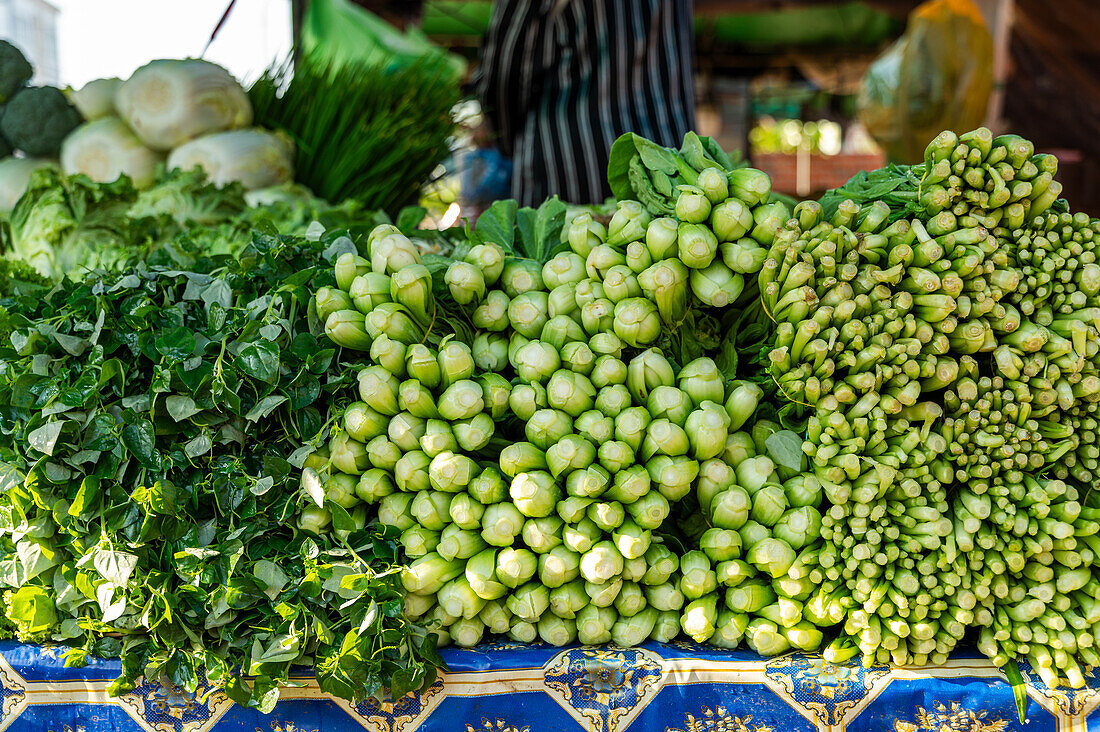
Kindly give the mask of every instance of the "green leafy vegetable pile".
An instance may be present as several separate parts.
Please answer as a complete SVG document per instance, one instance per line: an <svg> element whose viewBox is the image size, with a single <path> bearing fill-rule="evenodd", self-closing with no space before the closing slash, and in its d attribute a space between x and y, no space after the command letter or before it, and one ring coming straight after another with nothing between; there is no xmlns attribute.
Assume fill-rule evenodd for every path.
<svg viewBox="0 0 1100 732"><path fill-rule="evenodd" d="M235 701L270 712L293 664L315 664L322 689L357 700L390 686L398 696L434 677L434 638L403 620L396 535L374 520L328 538L296 529L299 470L328 421L334 393L349 376L331 345L309 332L307 310L312 290L332 281L327 258L352 246L348 237L331 235L321 242L257 234L237 256L195 254L185 271L174 263L141 265L118 274L99 273L44 294L41 284L29 283L0 300L0 363L0 583L9 588L3 612L9 630L25 640L62 641L72 646L66 662L79 665L89 655L121 657L123 669L111 692L126 692L142 677L164 678L192 692L203 678L225 689Z"/></svg>

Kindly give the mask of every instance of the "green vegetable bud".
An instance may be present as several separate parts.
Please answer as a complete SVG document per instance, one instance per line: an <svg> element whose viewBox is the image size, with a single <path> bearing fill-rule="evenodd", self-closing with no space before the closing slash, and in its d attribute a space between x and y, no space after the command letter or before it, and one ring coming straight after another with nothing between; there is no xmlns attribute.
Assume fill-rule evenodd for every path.
<svg viewBox="0 0 1100 732"><path fill-rule="evenodd" d="M390 476L384 469L374 468L364 472L360 477L355 487L355 492L359 499L368 504L376 503L386 496L392 494L396 489Z"/></svg>
<svg viewBox="0 0 1100 732"><path fill-rule="evenodd" d="M514 366L518 375L523 379L530 382L545 383L561 366L559 352L551 344L536 340L528 342L520 348L516 354Z"/></svg>
<svg viewBox="0 0 1100 732"><path fill-rule="evenodd" d="M652 456L660 454L672 456L685 455L690 451L690 441L684 428L664 418L654 420L650 423L646 431L646 436L641 447L641 453L642 459L648 461Z"/></svg>
<svg viewBox="0 0 1100 732"><path fill-rule="evenodd" d="M558 618L575 619L578 613L588 606L589 599L584 590L584 582L580 580L575 580L550 590L550 611Z"/></svg>
<svg viewBox="0 0 1100 732"><path fill-rule="evenodd" d="M489 545L501 547L510 547L522 530L525 518L514 505L507 503L495 503L487 506L482 518L481 536Z"/></svg>
<svg viewBox="0 0 1100 732"><path fill-rule="evenodd" d="M624 560L624 569L622 575L624 582L628 581L633 582L641 582L647 571L645 556L635 558Z"/></svg>
<svg viewBox="0 0 1100 732"><path fill-rule="evenodd" d="M453 423L452 427L458 447L467 452L478 452L488 445L495 432L495 424L493 418L488 413L480 413L467 420L463 420Z"/></svg>
<svg viewBox="0 0 1100 732"><path fill-rule="evenodd" d="M613 538L615 546L625 559L634 559L642 557L649 548L652 542L652 536L649 530L641 528L630 519L625 519L620 526L613 531Z"/></svg>
<svg viewBox="0 0 1100 732"><path fill-rule="evenodd" d="M370 353L371 360L399 379L406 375L406 345L383 334L371 344Z"/></svg>
<svg viewBox="0 0 1100 732"><path fill-rule="evenodd" d="M481 330L497 332L503 331L510 327L509 310L511 300L505 293L499 290L491 290L475 309L471 317L471 321L475 327Z"/></svg>
<svg viewBox="0 0 1100 732"><path fill-rule="evenodd" d="M642 291L635 274L628 265L615 265L608 269L603 280L603 285L606 298L616 303L629 298L642 296Z"/></svg>
<svg viewBox="0 0 1100 732"><path fill-rule="evenodd" d="M615 304L606 298L602 298L585 304L581 308L581 323L584 329L588 334L593 335L597 333L611 331L614 326L614 320Z"/></svg>
<svg viewBox="0 0 1100 732"><path fill-rule="evenodd" d="M744 561L735 559L721 562L716 566L716 573L719 584L728 587L735 586L750 578L756 577L757 573L756 569ZM740 535L738 534L738 542L740 542Z"/></svg>
<svg viewBox="0 0 1100 732"><path fill-rule="evenodd" d="M678 228L678 259L686 266L693 269L701 269L707 267L713 262L718 250L718 242L711 230L704 225L689 223L681 223Z"/></svg>
<svg viewBox="0 0 1100 732"><path fill-rule="evenodd" d="M543 518L529 519L525 522L522 532L524 543L533 551L538 554L543 554L562 544L561 534L564 523L561 518L553 516Z"/></svg>
<svg viewBox="0 0 1100 732"><path fill-rule="evenodd" d="M584 645L604 645L612 640L612 631L617 619L617 613L613 608L605 606L588 605L577 612L576 620L578 641Z"/></svg>
<svg viewBox="0 0 1100 732"><path fill-rule="evenodd" d="M790 218L790 210L781 201L757 207L753 212L755 225L750 235L753 240L766 247L770 247L775 239L776 234Z"/></svg>
<svg viewBox="0 0 1100 732"><path fill-rule="evenodd" d="M409 266L419 264L420 260L419 253L414 243L402 234L392 234L376 240L370 247L370 266L374 273L391 275Z"/></svg>
<svg viewBox="0 0 1100 732"><path fill-rule="evenodd" d="M771 533L769 528L755 521L750 519L743 525L738 530L742 538L742 545L745 551L751 550L758 542L771 538Z"/></svg>
<svg viewBox="0 0 1100 732"><path fill-rule="evenodd" d="M486 285L491 286L495 284L501 276L504 268L505 254L502 248L494 243L474 245L465 256L464 260L478 268L482 275Z"/></svg>
<svg viewBox="0 0 1100 732"><path fill-rule="evenodd" d="M423 386L429 390L437 388L441 382L441 372L436 352L421 344L413 344L408 347L406 354L406 371L409 378L418 380Z"/></svg>
<svg viewBox="0 0 1100 732"><path fill-rule="evenodd" d="M636 347L645 347L656 341L661 333L661 319L656 305L648 299L640 297L636 297L623 300L616 304L614 310L614 329L617 336L629 345Z"/></svg>
<svg viewBox="0 0 1100 732"><path fill-rule="evenodd" d="M375 412L392 417L400 411L398 400L400 383L394 375L380 366L370 366L360 371L358 375L358 390L360 398Z"/></svg>
<svg viewBox="0 0 1100 732"><path fill-rule="evenodd" d="M606 299L606 295L601 281L593 279L590 279L577 283L574 288L574 296L578 309L591 302L602 299Z"/></svg>
<svg viewBox="0 0 1100 732"><path fill-rule="evenodd" d="M370 464L385 471L393 472L398 462L404 453L398 445L391 441L386 434L375 437L366 444L367 457Z"/></svg>
<svg viewBox="0 0 1100 732"><path fill-rule="evenodd" d="M769 484L762 487L752 496L753 504L751 515L752 519L765 526L775 526L783 515L787 508L786 496L781 485Z"/></svg>
<svg viewBox="0 0 1100 732"><path fill-rule="evenodd" d="M547 300L548 314L551 318L558 316L567 316L576 320L579 316L579 306L576 300L576 283L570 283L556 286L549 292Z"/></svg>
<svg viewBox="0 0 1100 732"><path fill-rule="evenodd" d="M736 475L734 469L720 459L711 459L700 463L698 481L696 486L698 502L705 516L709 519L710 506L714 495L736 484Z"/></svg>
<svg viewBox="0 0 1100 732"><path fill-rule="evenodd" d="M544 615L539 621L537 625L539 637L546 643L552 646L561 647L569 644L575 641L577 637L577 629L574 620L560 618L554 615Z"/></svg>
<svg viewBox="0 0 1100 732"><path fill-rule="evenodd" d="M586 346L587 336L580 324L570 316L555 316L547 321L538 335L539 339L552 345L560 351L568 344L579 343Z"/></svg>
<svg viewBox="0 0 1100 732"><path fill-rule="evenodd" d="M651 214L637 201L624 200L617 203L617 209L609 224L608 229L607 243L614 246L624 246L632 241L642 239L645 235L651 220Z"/></svg>
<svg viewBox="0 0 1100 732"><path fill-rule="evenodd" d="M437 407L442 418L448 420L458 420L469 419L485 409L484 394L481 385L472 380L464 379L456 382L447 388L440 396L437 403Z"/></svg>
<svg viewBox="0 0 1100 732"><path fill-rule="evenodd" d="M589 279L603 281L610 269L616 266L626 266L626 260L625 253L619 248L605 244L594 247L586 258L586 273ZM603 294L606 298L606 289Z"/></svg>
<svg viewBox="0 0 1100 732"><path fill-rule="evenodd" d="M420 447L419 439L426 433L426 421L407 412L402 412L390 419L387 431L388 438L404 452L419 451Z"/></svg>
<svg viewBox="0 0 1100 732"><path fill-rule="evenodd" d="M651 486L651 480L646 468L640 465L635 465L623 470L617 471L614 475L613 483L606 494L608 498L626 503L632 503L648 493Z"/></svg>
<svg viewBox="0 0 1100 732"><path fill-rule="evenodd" d="M617 359L621 359L624 345L620 338L613 333L607 332L595 333L589 340L589 346L598 357L606 355Z"/></svg>
<svg viewBox="0 0 1100 732"><path fill-rule="evenodd" d="M762 580L750 580L728 589L725 596L727 607L734 612L754 613L775 601L777 597L771 587Z"/></svg>
<svg viewBox="0 0 1100 732"><path fill-rule="evenodd" d="M485 507L467 493L461 493L454 496L450 505L449 512L452 523L461 529L468 530L480 529L481 521Z"/></svg>
<svg viewBox="0 0 1100 732"><path fill-rule="evenodd" d="M609 502L593 503L587 507L587 517L603 531L610 531L620 526L625 519L625 510L620 502L615 501Z"/></svg>
<svg viewBox="0 0 1100 732"><path fill-rule="evenodd" d="M507 636L516 643L531 644L538 638L537 625L513 617L511 621L511 626Z"/></svg>
<svg viewBox="0 0 1100 732"><path fill-rule="evenodd" d="M644 610L648 605L642 587L636 583L624 581L623 585L615 600L614 605L620 617L620 623L627 618L631 618Z"/></svg>
<svg viewBox="0 0 1100 732"><path fill-rule="evenodd" d="M657 618L649 638L659 643L669 643L676 639L681 633L680 618L680 611L659 612Z"/></svg>
<svg viewBox="0 0 1100 732"><path fill-rule="evenodd" d="M444 278L453 299L460 305L478 304L486 295L486 282L481 270L468 262L453 262L449 265Z"/></svg>
<svg viewBox="0 0 1100 732"><path fill-rule="evenodd" d="M675 213L678 220L692 224L699 224L707 220L711 212L711 202L703 191L694 186L682 185L678 187L679 191L675 205Z"/></svg>
<svg viewBox="0 0 1100 732"><path fill-rule="evenodd" d="M711 212L710 225L719 242L732 242L745 236L754 224L752 212L748 206L736 199L728 199L716 204Z"/></svg>
<svg viewBox="0 0 1100 732"><path fill-rule="evenodd" d="M737 467L738 484L751 494L753 494L768 482L774 482L775 466L771 459L762 454L756 457L746 458ZM758 451L761 446L757 446Z"/></svg>
<svg viewBox="0 0 1100 732"><path fill-rule="evenodd" d="M431 485L435 490L453 493L464 491L479 471L477 464L468 456L447 451L440 453L433 458L429 467L429 477Z"/></svg>
<svg viewBox="0 0 1100 732"><path fill-rule="evenodd" d="M342 431L336 431L329 443L330 462L333 467L342 472L351 475L359 475L370 467L366 452L365 445L353 439L346 433Z"/></svg>
<svg viewBox="0 0 1100 732"><path fill-rule="evenodd" d="M398 490L409 492L418 492L428 490L431 486L428 471L431 460L426 454L418 450L405 453L397 462L394 469L394 479Z"/></svg>
<svg viewBox="0 0 1100 732"><path fill-rule="evenodd" d="M473 375L476 367L473 353L470 346L460 341L454 340L446 340L440 347L437 356L440 365L441 383L444 389L463 379L470 379Z"/></svg>
<svg viewBox="0 0 1100 732"><path fill-rule="evenodd" d="M549 589L535 582L530 582L518 588L506 601L506 606L516 617L527 622L536 623L549 608Z"/></svg>
<svg viewBox="0 0 1100 732"><path fill-rule="evenodd" d="M726 171L716 167L709 167L702 170L697 178L696 185L707 197L712 204L719 204L729 199L729 185Z"/></svg>
<svg viewBox="0 0 1100 732"><path fill-rule="evenodd" d="M612 606L622 587L623 581L620 577L616 579L602 583L585 582L585 590L590 599L590 604L597 607L608 607Z"/></svg>
<svg viewBox="0 0 1100 732"><path fill-rule="evenodd" d="M700 465L696 460L686 456L677 456L657 455L647 461L646 468L650 475L652 485L669 501L677 501L682 499L690 493L695 480L699 473Z"/></svg>
<svg viewBox="0 0 1100 732"><path fill-rule="evenodd" d="M751 649L762 656L768 657L777 655L787 652L790 648L790 644L779 630L775 623L761 618L754 618L748 625L745 632L745 636Z"/></svg>
<svg viewBox="0 0 1100 732"><path fill-rule="evenodd" d="M544 288L541 272L541 266L534 260L515 258L510 258L506 260L500 280L501 286L509 298L515 298L521 294L534 291L543 291L551 288Z"/></svg>
<svg viewBox="0 0 1100 732"><path fill-rule="evenodd" d="M554 513L557 502L561 500L561 489L549 473L541 471L531 471L516 475L512 480L509 491L511 498L517 509L526 516L536 518L548 516Z"/></svg>
<svg viewBox="0 0 1100 732"><path fill-rule="evenodd" d="M335 288L323 287L318 289L314 297L316 313L320 322L325 323L330 315L341 310L351 310L355 308L351 298L345 291Z"/></svg>
<svg viewBox="0 0 1100 732"><path fill-rule="evenodd" d="M752 506L752 502L747 492L743 489L735 485L717 494L713 499L710 506L711 522L717 527L727 529L737 530L744 526L749 517Z"/></svg>
<svg viewBox="0 0 1100 732"><path fill-rule="evenodd" d="M728 398L725 402L725 408L730 420L729 430L733 432L739 430L755 412L763 393L760 387L754 383L743 381L735 381L730 386Z"/></svg>
<svg viewBox="0 0 1100 732"><path fill-rule="evenodd" d="M749 433L743 432L732 432L727 438L726 445L723 452L722 461L735 468L745 461L756 456L755 443Z"/></svg>
<svg viewBox="0 0 1100 732"><path fill-rule="evenodd" d="M577 523L585 518L587 510L594 501L590 498L570 495L559 503L556 509L559 517L568 522L573 523Z"/></svg>
<svg viewBox="0 0 1100 732"><path fill-rule="evenodd" d="M364 258L350 252L346 252L337 258L334 269L337 285L342 291L348 291L355 278L370 271L370 263Z"/></svg>
<svg viewBox="0 0 1100 732"><path fill-rule="evenodd" d="M540 409L533 414L525 426L525 431L529 441L537 447L544 450L566 436L573 433L573 422L569 415L562 411L553 409Z"/></svg>
<svg viewBox="0 0 1100 732"><path fill-rule="evenodd" d="M734 612L729 610L722 610L719 614L714 635L710 638L709 643L718 647L732 649L737 648L743 638L750 619L747 614Z"/></svg>
<svg viewBox="0 0 1100 732"><path fill-rule="evenodd" d="M428 268L421 264L413 264L402 268L394 273L391 277L391 286L390 295L394 302L404 305L413 316L424 325L429 324L434 316L435 310L435 304L432 289L432 278Z"/></svg>
<svg viewBox="0 0 1100 732"><path fill-rule="evenodd" d="M347 474L333 473L325 485L325 499L334 503L345 509L349 509L359 503L359 499L355 492L355 487L357 483L357 478Z"/></svg>
<svg viewBox="0 0 1100 732"><path fill-rule="evenodd" d="M681 610L685 602L685 597L676 584L669 582L653 586L646 585L642 587L648 604L662 612L677 611Z"/></svg>
<svg viewBox="0 0 1100 732"><path fill-rule="evenodd" d="M472 346L472 355L477 368L482 371L495 372L501 371L508 366L508 339L503 334L488 332L480 332L474 339Z"/></svg>
<svg viewBox="0 0 1100 732"><path fill-rule="evenodd" d="M653 258L647 246L642 240L632 242L627 246L626 253L626 267L635 275L645 270L653 264Z"/></svg>
<svg viewBox="0 0 1100 732"><path fill-rule="evenodd" d="M563 545L576 552L583 553L591 549L602 536L602 531L590 520L586 518L574 523L564 525L562 532Z"/></svg>
<svg viewBox="0 0 1100 732"><path fill-rule="evenodd" d="M704 401L722 403L725 396L725 385L724 378L713 360L706 357L701 357L690 362L682 368L677 378L679 387L689 396L695 405L699 405Z"/></svg>
<svg viewBox="0 0 1100 732"><path fill-rule="evenodd" d="M656 262L676 256L678 249L678 224L673 218L659 218L653 220L648 227L645 240L647 248L651 255L652 259Z"/></svg>
<svg viewBox="0 0 1100 732"><path fill-rule="evenodd" d="M560 545L553 548L548 552L538 556L538 574L540 582L548 588L556 588L574 580L579 576L579 566L581 555Z"/></svg>
<svg viewBox="0 0 1100 732"><path fill-rule="evenodd" d="M546 461L551 474L556 478L566 476L576 470L581 470L588 467L594 462L596 455L596 448L592 443L580 435L571 434L566 436L547 449L546 454Z"/></svg>
<svg viewBox="0 0 1100 732"><path fill-rule="evenodd" d="M650 392L646 401L647 408L654 419L666 419L681 426L685 425L687 419L693 408L692 400L687 393L673 386L662 385L655 386Z"/></svg>
<svg viewBox="0 0 1100 732"><path fill-rule="evenodd" d="M548 405L545 387L537 382L527 384L519 384L513 387L509 396L509 408L519 419L526 421L530 419L538 409L544 408Z"/></svg>
<svg viewBox="0 0 1100 732"><path fill-rule="evenodd" d="M465 530L450 523L441 532L439 544L436 551L446 559L469 559L486 548L486 544L477 531Z"/></svg>
<svg viewBox="0 0 1100 732"><path fill-rule="evenodd" d="M370 272L355 278L349 287L349 294L354 308L365 315L371 312L381 304L393 302L391 294L392 282L388 275Z"/></svg>
<svg viewBox="0 0 1100 732"><path fill-rule="evenodd" d="M665 584L679 568L679 558L663 544L654 543L646 552L645 559L647 566L645 574L641 579L642 584L651 585Z"/></svg>
<svg viewBox="0 0 1100 732"><path fill-rule="evenodd" d="M793 563L796 557L794 550L784 541L773 538L765 538L758 542L749 549L747 556L748 561L755 566L768 573L771 577L776 578L784 576Z"/></svg>
<svg viewBox="0 0 1100 732"><path fill-rule="evenodd" d="M761 271L768 254L768 250L749 238L745 238L735 241L728 241L721 245L721 254L723 263L734 272L744 274L754 274Z"/></svg>
<svg viewBox="0 0 1100 732"><path fill-rule="evenodd" d="M587 278L585 258L573 252L563 252L550 259L542 267L541 275L545 287L550 290L564 284L574 284Z"/></svg>
<svg viewBox="0 0 1100 732"><path fill-rule="evenodd" d="M686 316L688 311L689 271L685 264L678 259L667 259L659 261L638 275L638 281L646 297L656 304L662 321L668 326L678 326Z"/></svg>
<svg viewBox="0 0 1100 732"><path fill-rule="evenodd" d="M719 403L704 401L700 408L692 412L686 420L685 429L691 442L693 457L698 460L706 460L718 457L724 450L728 434L727 427L729 423L729 417Z"/></svg>
<svg viewBox="0 0 1100 732"><path fill-rule="evenodd" d="M582 555L580 569L582 577L588 582L595 584L601 584L611 581L620 575L623 568L623 556L612 542L604 541L598 543Z"/></svg>
<svg viewBox="0 0 1100 732"><path fill-rule="evenodd" d="M451 494L429 490L425 490L416 494L410 507L411 514L421 526L434 531L440 531L450 523L449 509L452 498Z"/></svg>
<svg viewBox="0 0 1100 732"><path fill-rule="evenodd" d="M575 373L587 376L592 372L596 361L596 356L589 345L585 342L572 342L564 344L560 350L560 355L562 368L568 369Z"/></svg>
<svg viewBox="0 0 1100 732"><path fill-rule="evenodd" d="M400 541L405 550L406 555L413 558L421 557L434 551L439 542L440 532L427 529L417 525L405 530L401 535Z"/></svg>
<svg viewBox="0 0 1100 732"><path fill-rule="evenodd" d="M645 403L651 391L658 386L673 386L675 382L675 371L659 349L651 348L634 357L629 363L628 368L627 385L634 399L639 403Z"/></svg>
<svg viewBox="0 0 1100 732"><path fill-rule="evenodd" d="M686 634L698 643L705 643L714 635L718 619L717 602L717 595L711 594L689 602L685 607L681 617L681 626Z"/></svg>
<svg viewBox="0 0 1100 732"><path fill-rule="evenodd" d="M609 440L601 444L596 454L601 466L613 474L626 469L633 465L635 461L635 451L625 442L614 440Z"/></svg>
<svg viewBox="0 0 1100 732"><path fill-rule="evenodd" d="M681 558L680 567L682 575L679 588L686 598L690 600L695 600L715 591L717 584L716 575L712 568L708 558L702 551L689 551Z"/></svg>
<svg viewBox="0 0 1100 732"><path fill-rule="evenodd" d="M344 429L352 439L365 443L378 436L386 434L389 418L369 407L366 403L357 401L349 405L345 411L343 422Z"/></svg>
<svg viewBox="0 0 1100 732"><path fill-rule="evenodd" d="M435 594L448 582L463 574L465 562L444 559L436 553L432 552L415 560L403 569L401 577L404 586L407 592L422 594Z"/></svg>
<svg viewBox="0 0 1100 732"><path fill-rule="evenodd" d="M598 498L605 492L610 483L610 476L607 470L598 465L590 465L586 468L571 472L566 479L567 495L585 498Z"/></svg>
<svg viewBox="0 0 1100 732"><path fill-rule="evenodd" d="M597 357L589 377L598 390L610 385L626 383L628 370L626 364L617 357L608 355L601 355Z"/></svg>
<svg viewBox="0 0 1100 732"><path fill-rule="evenodd" d="M369 351L372 340L365 327L365 315L355 310L340 310L329 315L325 322L325 335L338 346L360 351Z"/></svg>
<svg viewBox="0 0 1100 732"><path fill-rule="evenodd" d="M548 297L545 292L538 290L533 290L516 295L510 302L508 308L508 318L513 330L527 338L538 338L548 321Z"/></svg>
<svg viewBox="0 0 1100 732"><path fill-rule="evenodd" d="M634 502L626 505L626 509L636 524L645 529L652 530L658 529L670 513L670 505L668 500L657 491L650 491Z"/></svg>
<svg viewBox="0 0 1100 732"><path fill-rule="evenodd" d="M729 173L730 194L750 206L757 206L769 199L772 189L771 178L763 171L751 168L740 168ZM789 214L783 217L784 222L789 218Z"/></svg>
<svg viewBox="0 0 1100 732"><path fill-rule="evenodd" d="M646 436L651 419L648 411L642 407L632 407L621 411L615 419L615 439L625 443L636 452L640 450Z"/></svg>
<svg viewBox="0 0 1100 732"><path fill-rule="evenodd" d="M572 417L576 417L593 407L596 395L596 390L589 379L583 375L562 369L555 372L550 378L546 386L547 400L550 407L558 410Z"/></svg>
<svg viewBox="0 0 1100 732"><path fill-rule="evenodd" d="M396 493L383 496L379 502L378 517L379 522L387 526L392 526L399 531L404 531L416 524L416 519L412 516L411 507L414 496L407 493Z"/></svg>
<svg viewBox="0 0 1100 732"><path fill-rule="evenodd" d="M724 308L734 303L744 290L745 282L742 275L731 270L721 260L715 260L706 268L692 270L689 280L692 291L695 295L704 305L709 307Z"/></svg>
<svg viewBox="0 0 1100 732"><path fill-rule="evenodd" d="M496 572L498 550L490 547L473 556L467 563L465 569L465 576L475 594L486 600L495 600L506 595L509 587L498 579Z"/></svg>
<svg viewBox="0 0 1100 732"><path fill-rule="evenodd" d="M506 379L498 374L490 373L478 375L475 379L482 387L484 400L486 405L486 412L495 420L503 419L509 412L510 398L512 388Z"/></svg>
<svg viewBox="0 0 1100 732"><path fill-rule="evenodd" d="M445 452L453 452L459 448L449 422L430 418L426 423L425 433L421 436L419 441L422 451L433 459L438 455Z"/></svg>
<svg viewBox="0 0 1100 732"><path fill-rule="evenodd" d="M414 320L411 313L403 306L397 303L382 303L365 316L364 327L366 331L373 340L384 335L408 345L413 344L423 339L423 330Z"/></svg>
<svg viewBox="0 0 1100 732"><path fill-rule="evenodd" d="M794 508L809 507L815 508L821 503L822 487L821 482L814 475L800 474L791 478L784 483L784 488L789 505Z"/></svg>
<svg viewBox="0 0 1100 732"><path fill-rule="evenodd" d="M774 536L790 545L793 549L797 550L813 542L821 535L821 514L817 509L809 506L799 507L786 512L775 525L773 531Z"/></svg>
<svg viewBox="0 0 1100 732"><path fill-rule="evenodd" d="M573 218L564 233L572 251L583 258L590 252L593 247L603 243L607 235L606 227L593 219L590 213L581 213Z"/></svg>
<svg viewBox="0 0 1100 732"><path fill-rule="evenodd" d="M511 629L513 618L504 601L499 599L488 600L477 618L484 624L486 632L497 635L507 634Z"/></svg>
<svg viewBox="0 0 1100 732"><path fill-rule="evenodd" d="M722 562L738 558L741 551L741 538L737 531L714 527L705 531L699 541L700 547L710 560L717 562Z"/></svg>
<svg viewBox="0 0 1100 732"><path fill-rule="evenodd" d="M467 490L474 499L487 506L504 501L507 496L507 484L501 474L495 467L490 466L484 468L478 476L472 480Z"/></svg>
<svg viewBox="0 0 1100 732"><path fill-rule="evenodd" d="M513 478L519 474L535 470L548 470L545 453L530 442L519 442L507 445L500 451L499 464L502 472L506 475Z"/></svg>

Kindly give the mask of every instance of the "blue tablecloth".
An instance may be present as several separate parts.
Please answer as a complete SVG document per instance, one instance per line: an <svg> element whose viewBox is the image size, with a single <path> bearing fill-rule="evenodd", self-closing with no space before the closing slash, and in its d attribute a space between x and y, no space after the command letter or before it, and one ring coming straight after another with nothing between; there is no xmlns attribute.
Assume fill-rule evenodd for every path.
<svg viewBox="0 0 1100 732"><path fill-rule="evenodd" d="M657 731L662 732L781 732L806 730L888 732L1000 732L1008 730L1100 731L1100 679L1093 673L1088 690L1049 690L1035 679L1028 687L1027 724L1019 722L1011 689L1000 672L977 654L959 654L943 666L895 668L829 664L817 656L795 654L764 660L747 651L719 651L690 643L650 644L635 649L528 646L494 642L471 650L445 649L451 671L424 692L380 705L374 702L353 705L321 694L312 678L301 678L301 687L285 689L272 715L234 706L222 693L201 689L195 698L158 683L147 683L119 699L107 697L106 687L119 670L117 662L97 661L84 668L63 668L63 649L0 642L0 732L104 732L108 730L145 730L159 732L323 732L366 729L375 732L573 732Z"/></svg>

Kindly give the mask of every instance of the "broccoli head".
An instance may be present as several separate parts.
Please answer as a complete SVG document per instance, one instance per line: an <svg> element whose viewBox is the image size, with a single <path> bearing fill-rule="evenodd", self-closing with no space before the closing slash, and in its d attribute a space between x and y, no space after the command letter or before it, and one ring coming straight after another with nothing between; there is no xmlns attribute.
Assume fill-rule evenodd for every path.
<svg viewBox="0 0 1100 732"><path fill-rule="evenodd" d="M82 117L60 89L52 87L28 87L21 90L4 106L3 115L0 119L0 131L13 147L33 157L57 158L62 141L74 129L82 123Z"/></svg>
<svg viewBox="0 0 1100 732"><path fill-rule="evenodd" d="M33 74L33 68L19 49L7 41L0 40L0 103L7 102L22 87L29 81Z"/></svg>

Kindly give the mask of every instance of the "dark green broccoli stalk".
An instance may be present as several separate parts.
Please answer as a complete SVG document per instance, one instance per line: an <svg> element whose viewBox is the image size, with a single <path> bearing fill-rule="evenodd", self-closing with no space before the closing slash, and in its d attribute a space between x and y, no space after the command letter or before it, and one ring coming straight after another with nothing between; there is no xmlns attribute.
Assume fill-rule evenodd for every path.
<svg viewBox="0 0 1100 732"><path fill-rule="evenodd" d="M9 42L0 40L0 104L12 98L15 93L29 81L33 74L33 68L21 51Z"/></svg>
<svg viewBox="0 0 1100 732"><path fill-rule="evenodd" d="M15 149L21 150L29 156L53 158L58 156L61 144L65 137L83 121L80 114L59 89L51 87L28 87L21 90L5 105L0 123L0 131Z"/></svg>

